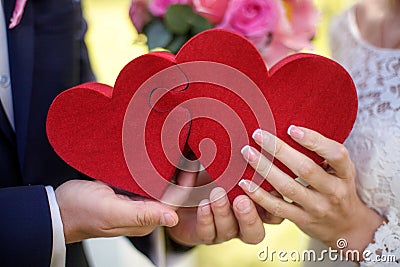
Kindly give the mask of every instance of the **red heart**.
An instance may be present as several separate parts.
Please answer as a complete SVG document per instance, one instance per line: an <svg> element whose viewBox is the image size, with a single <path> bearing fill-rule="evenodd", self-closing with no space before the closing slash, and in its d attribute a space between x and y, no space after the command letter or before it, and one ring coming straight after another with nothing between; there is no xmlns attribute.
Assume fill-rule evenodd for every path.
<svg viewBox="0 0 400 267"><path fill-rule="evenodd" d="M137 90L148 78L164 69L172 66L173 62L168 54L149 54L138 58L128 64L121 72L115 84L115 89L107 85L96 83L86 83L67 90L56 97L49 110L46 125L48 138L55 151L63 160L76 169L89 176L116 187L145 196L149 196L133 179L126 165L122 143L122 128L125 112L130 100ZM153 138L154 145L148 147L148 153L159 156L155 159L157 169L160 173L159 177L168 177L169 181L177 169L163 156L160 141L160 121L164 121L168 113L153 112L148 100L151 88L149 88L147 94L137 95L141 100L143 112L147 112L151 119L138 130L140 135L145 129ZM181 150L185 147L190 125L186 125L180 133L178 142ZM178 121L187 121L189 118L186 110L179 109L173 118L177 124L182 124ZM160 196L165 189L160 186L154 189L154 196ZM175 156L174 162L179 160L179 155ZM186 79L181 73L176 75ZM169 85L167 80L164 84Z"/></svg>
<svg viewBox="0 0 400 267"><path fill-rule="evenodd" d="M135 174L146 174L148 157L141 149L136 155L130 139L136 140L132 133L137 132L143 140L151 161L164 179L171 180L179 158L178 151L174 151L169 160L162 153L173 149L174 142L167 143L171 145L163 150L160 133L162 124L175 106L181 107L171 117L178 126L191 118L191 123L184 126L177 142L182 152L185 141L206 167L207 171L218 184L230 189L243 177L262 181L241 158L240 149L246 144L256 145L250 136L255 129L262 128L275 132L271 119L275 119L276 135L317 162L322 160L316 154L306 150L291 140L285 133L290 124L311 128L342 143L351 131L355 119L357 108L357 98L352 80L343 68L331 60L315 55L299 54L284 59L268 72L261 57L255 47L241 36L222 30L211 30L202 33L191 39L179 52L176 57L166 54L149 54L134 60L122 70L115 85L115 91L111 98L111 87L95 84L83 85L70 89L56 98L49 111L47 127L49 139L55 150L67 163L90 176L115 186L138 194L147 195L131 177L125 163L123 148L127 154L128 165L134 164ZM137 90L147 79L169 67L175 75L160 76L144 90ZM146 127L132 116L141 112L150 114ZM121 145L123 117L130 134L125 134L129 148ZM152 102L154 89L159 88L173 89ZM228 194L231 200L243 191L236 185ZM212 98L232 108L232 112L221 112L221 107ZM165 187L149 182L158 188L150 196L160 196ZM142 93L133 105L127 105L138 91ZM206 142L200 145L204 137L214 140L214 146ZM265 181L261 187L271 191L271 186ZM267 100L273 115L269 114L263 94ZM225 88L226 83L228 88L234 87L233 92ZM279 166L289 173L287 169L278 162Z"/></svg>

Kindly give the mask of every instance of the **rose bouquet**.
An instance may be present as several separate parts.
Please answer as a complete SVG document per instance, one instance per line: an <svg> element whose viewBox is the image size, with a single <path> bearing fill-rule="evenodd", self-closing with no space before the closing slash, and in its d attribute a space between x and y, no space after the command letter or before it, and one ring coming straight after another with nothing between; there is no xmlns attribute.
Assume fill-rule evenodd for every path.
<svg viewBox="0 0 400 267"><path fill-rule="evenodd" d="M246 37L258 48L268 66L274 65L277 61L291 53L297 52L303 49L312 49L311 41L315 34L319 13L313 4L312 0L131 0L130 15L132 22L139 33L144 33L147 37L148 49L163 48L175 53L186 41L199 32L212 28L218 28L230 30Z"/></svg>

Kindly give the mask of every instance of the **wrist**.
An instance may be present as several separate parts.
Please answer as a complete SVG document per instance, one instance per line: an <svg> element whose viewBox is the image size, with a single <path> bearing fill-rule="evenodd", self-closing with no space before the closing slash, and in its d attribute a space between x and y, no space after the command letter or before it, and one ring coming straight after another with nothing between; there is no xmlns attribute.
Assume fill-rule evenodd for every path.
<svg viewBox="0 0 400 267"><path fill-rule="evenodd" d="M374 236L376 231L386 220L373 210L364 205L359 210L358 214L353 217L355 222L350 225L354 225L350 229L337 238L332 245L336 249L341 249L345 252L350 251L358 251L359 259L353 259L363 261L363 255L364 251L368 246L368 245L374 241ZM347 242L347 246L343 248L344 247L338 247L337 241L344 238Z"/></svg>
<svg viewBox="0 0 400 267"><path fill-rule="evenodd" d="M74 211L74 207L70 208L68 204L70 199L74 199L69 195L69 191L64 189L67 187L64 184L60 186L55 190L55 197L58 203L61 220L63 227L63 229L65 244L68 244L77 242L82 241L83 238L81 238L82 235L79 229L79 223L80 225L79 218L72 215L77 213L75 209ZM66 185L71 183L66 182Z"/></svg>

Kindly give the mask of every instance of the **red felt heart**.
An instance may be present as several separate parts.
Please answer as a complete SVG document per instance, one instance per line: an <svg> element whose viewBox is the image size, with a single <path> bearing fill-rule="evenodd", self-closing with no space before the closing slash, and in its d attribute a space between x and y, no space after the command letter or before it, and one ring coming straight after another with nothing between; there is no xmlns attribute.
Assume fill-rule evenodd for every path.
<svg viewBox="0 0 400 267"><path fill-rule="evenodd" d="M150 196L134 180L126 165L122 143L122 128L126 109L133 95L140 99L142 111L149 115L149 119L146 124L136 131L138 136L146 130L153 139L153 145L148 147L149 154L158 155L154 162L160 177L170 180L175 172L176 168L163 154L160 142L161 137L160 124L168 116L167 112L162 113L154 112L148 101L150 92L155 85L150 85L146 92L137 92L137 90L148 78L164 69L172 66L173 62L168 54L148 54L134 60L124 67L117 79L114 88L100 83L86 83L67 90L56 97L49 110L46 125L48 138L55 151L63 160L76 169L89 176L121 189L145 196ZM190 125L186 125L177 135L180 151L185 147ZM189 119L188 112L179 108L173 117L174 123L178 124ZM160 185L153 190L154 196L160 196L164 190ZM186 78L182 73L175 73L176 77ZM179 161L179 155L175 155L174 161ZM167 86L169 81L160 81Z"/></svg>
<svg viewBox="0 0 400 267"><path fill-rule="evenodd" d="M268 72L258 51L249 41L238 35L222 30L211 30L199 34L182 47L176 57L166 54L149 54L134 60L122 70L115 85L113 95L110 87L94 83L79 86L66 91L56 98L49 111L47 126L48 137L55 150L67 163L90 176L125 190L144 195L160 196L166 185L158 186L157 179L150 175L144 191L140 186L147 182L143 178L149 170L149 161L165 180L171 180L185 142L205 166L207 171L216 182L227 189L231 200L237 195L243 193L238 186L233 187L241 177L263 181L241 158L240 149L246 144L256 145L250 136L255 129L262 128L276 133L279 137L317 162L323 160L315 154L301 147L287 136L286 129L292 124L310 128L342 143L351 131L357 110L357 98L352 80L343 68L331 60L315 55L301 54L288 57L276 65ZM163 123L166 119L171 129L176 125L183 126L167 132L167 139L162 137ZM160 75L146 84L148 78L168 68L167 75ZM140 113L149 114L144 125ZM272 187L264 181L261 186L270 191ZM136 145L138 140L145 144L140 150ZM278 162L281 168L290 173L283 165ZM134 174L135 181L129 171ZM179 146L179 151L174 147Z"/></svg>

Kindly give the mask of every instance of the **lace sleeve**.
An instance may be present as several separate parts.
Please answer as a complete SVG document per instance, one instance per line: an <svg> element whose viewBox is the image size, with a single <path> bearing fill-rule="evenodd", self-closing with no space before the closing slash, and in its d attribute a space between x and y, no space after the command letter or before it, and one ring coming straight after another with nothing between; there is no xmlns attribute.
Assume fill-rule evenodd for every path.
<svg viewBox="0 0 400 267"><path fill-rule="evenodd" d="M400 224L399 219L397 216L398 212L394 207L387 213L387 222L377 229L375 233L374 243L372 243L368 246L364 252L365 261L361 262L359 266L366 267L374 266L381 267L389 267L400 266Z"/></svg>

